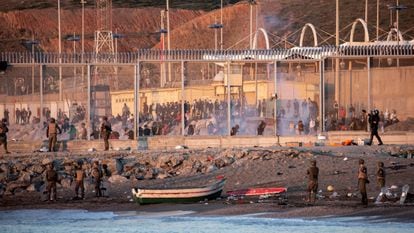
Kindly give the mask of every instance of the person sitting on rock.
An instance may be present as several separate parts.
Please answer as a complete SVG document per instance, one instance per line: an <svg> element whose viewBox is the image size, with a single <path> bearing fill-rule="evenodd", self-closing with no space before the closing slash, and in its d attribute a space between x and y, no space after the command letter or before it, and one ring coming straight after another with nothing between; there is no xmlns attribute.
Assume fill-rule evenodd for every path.
<svg viewBox="0 0 414 233"><path fill-rule="evenodd" d="M56 184L58 181L58 175L56 171L54 170L53 163L49 163L47 166L46 176L47 184L46 191L47 189L48 195L48 200L52 201L56 201L57 199L57 193Z"/></svg>
<svg viewBox="0 0 414 233"><path fill-rule="evenodd" d="M230 136L231 134L231 136L235 136L239 131L239 126L237 123L235 126L231 128Z"/></svg>

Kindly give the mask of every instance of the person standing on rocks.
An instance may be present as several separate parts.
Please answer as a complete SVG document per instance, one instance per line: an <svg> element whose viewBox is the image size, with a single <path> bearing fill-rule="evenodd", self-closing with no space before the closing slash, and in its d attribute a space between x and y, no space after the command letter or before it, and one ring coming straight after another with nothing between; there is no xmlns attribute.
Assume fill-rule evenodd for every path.
<svg viewBox="0 0 414 233"><path fill-rule="evenodd" d="M53 163L49 163L47 166L46 176L47 184L46 191L47 189L48 195L48 200L52 201L56 201L57 199L57 193L56 184L58 181L58 175L56 171L54 170Z"/></svg>
<svg viewBox="0 0 414 233"><path fill-rule="evenodd" d="M5 153L7 154L11 153L8 151L7 144L7 132L8 134L7 119L5 118L3 118L0 123L0 146L3 145L4 147Z"/></svg>
<svg viewBox="0 0 414 233"><path fill-rule="evenodd" d="M368 201L366 188L366 184L369 183L368 177L367 174L367 169L365 165L365 161L362 159L360 159L359 162L358 180L358 184L359 190L361 194L362 198L361 200L363 205L366 206L368 205Z"/></svg>
<svg viewBox="0 0 414 233"><path fill-rule="evenodd" d="M100 169L99 168L99 162L97 161L96 160L93 164L92 170L92 174L91 172L93 178L95 190L95 196L98 197L102 197L101 187L102 177L102 173Z"/></svg>
<svg viewBox="0 0 414 233"><path fill-rule="evenodd" d="M55 150L56 145L57 141L57 134L61 134L61 130L53 117L52 119L51 117L50 122L47 127L46 134L47 138L49 138L49 146L48 151L50 152L54 152Z"/></svg>
<svg viewBox="0 0 414 233"><path fill-rule="evenodd" d="M308 185L307 189L308 193L308 197L307 201L313 204L314 202L315 204L317 190L318 188L318 181L319 169L316 165L316 160L312 160L310 164L312 165L307 169L308 181Z"/></svg>
<svg viewBox="0 0 414 233"><path fill-rule="evenodd" d="M80 199L84 199L85 193L84 183L85 173L82 168L82 163L80 162L79 161L75 168L75 179L76 183L75 188L75 193L76 195L74 199L76 200ZM81 195L79 197L79 190L80 188L80 193Z"/></svg>
<svg viewBox="0 0 414 233"><path fill-rule="evenodd" d="M111 134L112 130L111 125L106 116L104 116L103 119L103 121L101 125L101 135L104 141L105 147L105 149L103 150L108 151L109 149L109 138Z"/></svg>
<svg viewBox="0 0 414 233"><path fill-rule="evenodd" d="M377 182L378 186L382 189L384 186L385 188L385 176L384 163L380 161L379 161L377 165L378 166L376 176L377 174Z"/></svg>

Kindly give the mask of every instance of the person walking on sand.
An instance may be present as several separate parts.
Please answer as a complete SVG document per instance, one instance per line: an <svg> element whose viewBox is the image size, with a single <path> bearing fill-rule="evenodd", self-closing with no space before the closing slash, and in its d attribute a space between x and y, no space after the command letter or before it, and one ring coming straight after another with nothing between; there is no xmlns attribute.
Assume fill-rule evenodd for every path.
<svg viewBox="0 0 414 233"><path fill-rule="evenodd" d="M307 202L314 203L315 203L316 198L316 194L318 187L318 179L319 169L316 165L316 160L312 160L310 164L311 165L308 169L307 171L308 179L308 188L307 186L308 197Z"/></svg>
<svg viewBox="0 0 414 233"><path fill-rule="evenodd" d="M382 189L384 186L385 188L385 176L384 163L380 161L379 161L377 165L377 173L376 171L377 178L377 182L378 186Z"/></svg>
<svg viewBox="0 0 414 233"><path fill-rule="evenodd" d="M7 134L9 130L8 131L7 123L7 119L5 118L3 118L0 123L0 146L3 145L6 154L7 154L11 153L8 151L7 142Z"/></svg>
<svg viewBox="0 0 414 233"><path fill-rule="evenodd" d="M365 165L365 161L362 159L359 160L358 180L358 184L359 190L361 194L361 200L363 205L366 206L368 205L367 193L366 188L366 184L369 183L368 177L367 174L367 169Z"/></svg>
<svg viewBox="0 0 414 233"><path fill-rule="evenodd" d="M99 168L99 163L100 162L96 161L93 163L92 172L91 174L93 178L93 181L95 189L95 196L98 197L102 197L101 187L102 177L102 173L100 169Z"/></svg>
<svg viewBox="0 0 414 233"><path fill-rule="evenodd" d="M47 184L46 191L47 189L48 195L48 200L52 201L56 201L57 199L57 193L56 184L58 181L58 175L56 171L54 170L53 163L49 163L47 166L46 176Z"/></svg>
<svg viewBox="0 0 414 233"><path fill-rule="evenodd" d="M74 198L75 200L84 199L85 193L84 183L85 173L82 168L82 162L78 162L78 163L75 167L75 175L74 173L76 183L75 188L75 192L76 196ZM80 190L80 197L79 194L79 188Z"/></svg>
<svg viewBox="0 0 414 233"><path fill-rule="evenodd" d="M112 130L110 122L108 122L108 119L105 115L103 118L103 121L101 125L101 135L104 141L105 147L105 149L103 150L108 151L109 149L109 138L111 134Z"/></svg>
<svg viewBox="0 0 414 233"><path fill-rule="evenodd" d="M55 150L57 139L57 134L61 134L61 130L53 117L52 119L51 117L50 122L47 127L46 134L47 138L49 138L49 146L48 151L50 152L54 152Z"/></svg>

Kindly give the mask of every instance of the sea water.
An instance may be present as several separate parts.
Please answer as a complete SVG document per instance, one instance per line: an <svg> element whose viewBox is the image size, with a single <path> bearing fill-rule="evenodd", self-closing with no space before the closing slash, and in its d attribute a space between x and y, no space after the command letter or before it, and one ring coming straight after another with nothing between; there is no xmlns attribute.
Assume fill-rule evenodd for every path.
<svg viewBox="0 0 414 233"><path fill-rule="evenodd" d="M212 233L222 233L233 232L240 233L291 232L325 233L332 232L339 233L343 232L362 233L384 233L394 232L403 233L414 232L414 223L401 223L389 219L356 217L350 218L339 218L301 219L288 219L264 218L259 215L227 216L213 217L199 216L195 216L193 212L185 211L178 211L151 213L139 212L90 212L82 210L15 210L11 211L0 211L0 232L4 233L13 232L26 232L30 233L45 232L61 232L65 233L78 232L86 232L90 233L99 232L113 232L174 233L180 233L184 232L193 233L199 232Z"/></svg>

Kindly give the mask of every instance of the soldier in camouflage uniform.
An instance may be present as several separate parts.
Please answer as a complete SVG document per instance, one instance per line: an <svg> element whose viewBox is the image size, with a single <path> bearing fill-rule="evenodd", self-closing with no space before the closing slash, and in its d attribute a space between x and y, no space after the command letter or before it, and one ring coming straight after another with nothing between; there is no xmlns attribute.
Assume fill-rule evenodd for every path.
<svg viewBox="0 0 414 233"><path fill-rule="evenodd" d="M318 187L318 179L319 169L316 165L316 160L312 160L311 162L311 166L309 167L307 171L308 179L308 185L307 189L308 193L308 200L310 203L314 203L316 198L316 195Z"/></svg>
<svg viewBox="0 0 414 233"><path fill-rule="evenodd" d="M97 161L96 160L93 164L92 171L92 175L94 183L95 191L95 196L97 197L101 197L103 196L101 191L102 173L100 169L99 168L99 162Z"/></svg>
<svg viewBox="0 0 414 233"><path fill-rule="evenodd" d="M56 184L58 181L58 175L56 171L55 171L53 167L53 163L51 163L47 165L46 175L47 185L46 189L48 193L48 200L52 201L56 201L57 199L57 193Z"/></svg>
<svg viewBox="0 0 414 233"><path fill-rule="evenodd" d="M7 119L5 118L3 118L0 123L0 146L3 145L4 147L5 153L7 154L11 153L8 151L7 144L7 132L8 134Z"/></svg>

